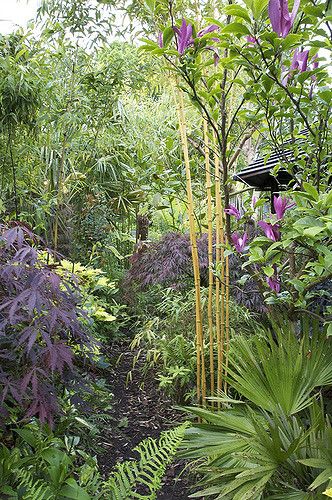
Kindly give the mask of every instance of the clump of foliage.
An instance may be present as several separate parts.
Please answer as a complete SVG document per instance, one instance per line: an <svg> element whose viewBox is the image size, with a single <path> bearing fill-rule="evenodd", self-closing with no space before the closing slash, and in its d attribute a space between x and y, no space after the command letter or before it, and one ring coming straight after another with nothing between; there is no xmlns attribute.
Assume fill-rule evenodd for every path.
<svg viewBox="0 0 332 500"><path fill-rule="evenodd" d="M119 464L105 485L105 492L111 498L115 500L123 500L129 498L137 498L149 500L155 500L157 497L156 493L160 490L162 483L162 479L165 474L167 466L171 463L183 440L186 428L189 423L185 423L173 429L169 430L162 433L158 441L149 438L141 442L134 450L141 456L138 461L129 461Z"/></svg>
<svg viewBox="0 0 332 500"><path fill-rule="evenodd" d="M332 328L329 300L331 291L329 283L332 275L331 229L332 213L332 192L328 191L319 193L313 185L303 182L303 191L293 193L292 197L296 202L284 196L274 196L274 204L275 214L271 214L263 220L258 221L260 233L254 238L249 238L245 231L246 244L240 247L233 235L233 245L242 262L248 277L252 275L258 283L271 312L275 311L286 310L289 317L293 318L303 313L314 316L318 315L331 334ZM243 214L239 213L236 224L238 228L248 221L253 223L251 217L254 210L250 209Z"/></svg>
<svg viewBox="0 0 332 500"><path fill-rule="evenodd" d="M100 340L109 340L109 337L114 335L127 324L128 318L126 311L126 305L117 303L116 296L118 290L116 282L110 280L102 269L83 265L79 262L73 262L63 259L55 264L58 275L65 276L71 273L74 275L80 290L81 300L81 305L90 321L89 328L94 331L94 336Z"/></svg>
<svg viewBox="0 0 332 500"><path fill-rule="evenodd" d="M98 498L102 483L98 470L96 459L79 448L79 437L67 435L63 438L55 437L47 426L41 428L35 421L13 431L15 444L10 448L2 444L0 451L0 493L8 498L23 498L29 500L53 500L61 498L88 500L92 498ZM84 463L80 464L83 459Z"/></svg>
<svg viewBox="0 0 332 500"><path fill-rule="evenodd" d="M233 398L219 398L224 407L218 412L196 408L186 409L205 420L204 424L195 424L188 430L183 456L201 460L201 471L204 476L202 483L203 489L192 497L231 498L237 500L267 498L319 498L328 485L332 470L331 450L332 436L331 422L319 393L320 388L332 384L331 340L323 335L316 324L304 326L299 340L292 325L285 323L283 328L249 339L240 336L232 342L228 381L232 390Z"/></svg>
<svg viewBox="0 0 332 500"><path fill-rule="evenodd" d="M188 290L193 280L193 269L189 234L184 234L173 232L164 234L159 241L153 242L132 256L130 269L126 273L123 284L125 296L130 303L137 294L133 294L133 290L144 291L155 285L161 285L179 290ZM234 298L240 304L253 311L261 313L266 310L262 302L259 290L253 279L248 278L245 291L238 286L234 287ZM197 240L200 268L201 286L208 286L208 270L209 266L207 234L202 234ZM230 258L230 272L235 281L239 280L243 274L240 268L240 260L233 254Z"/></svg>
<svg viewBox="0 0 332 500"><path fill-rule="evenodd" d="M143 290L152 285L159 284L177 287L183 286L186 279L191 281L192 272L191 253L189 235L178 233L167 233L159 241L151 243L149 246L134 254L131 259L131 266L126 275L124 282L124 286L136 285L139 289Z"/></svg>
<svg viewBox="0 0 332 500"><path fill-rule="evenodd" d="M196 351L195 339L192 334L195 326L195 290L181 291L170 288L163 289L155 286L148 291L137 295L138 303L141 299L138 317L145 317L146 319L140 326L131 343L131 348L136 351L134 366L139 359L144 359L141 368L144 374L149 374L151 369L156 371L156 376L163 391L179 402L194 398ZM230 324L232 338L240 333L249 336L253 335L259 331L261 327L257 319L257 315L252 314L244 307L231 300L229 305L230 309ZM202 291L202 303L204 307L208 301L208 291L205 287ZM207 361L209 343L206 338L205 351ZM208 320L206 313L203 317L203 323L206 327ZM152 309L153 299L155 303Z"/></svg>
<svg viewBox="0 0 332 500"><path fill-rule="evenodd" d="M93 349L94 341L83 323L84 314L80 307L81 298L75 282L71 274L59 276L45 261L38 251L36 238L29 229L22 225L15 223L9 226L0 225L0 276L1 280L0 295L0 356L2 360L0 371L0 402L1 418L5 419L12 407L19 408L20 417L38 416L41 421L52 423L54 415L60 411L57 401L58 383L68 382L74 371L74 360L79 356L84 359Z"/></svg>

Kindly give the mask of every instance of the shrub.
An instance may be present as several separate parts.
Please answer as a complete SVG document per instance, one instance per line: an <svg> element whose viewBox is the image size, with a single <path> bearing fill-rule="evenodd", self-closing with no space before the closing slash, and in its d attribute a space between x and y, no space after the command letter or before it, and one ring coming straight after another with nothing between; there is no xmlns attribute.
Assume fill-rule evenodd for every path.
<svg viewBox="0 0 332 500"><path fill-rule="evenodd" d="M160 240L151 244L133 255L131 259L131 266L124 278L123 285L126 300L130 303L136 295L132 292L146 290L153 285L161 285L179 290L188 289L193 285L193 273L191 251L189 234L174 233L166 233ZM251 279L247 279L245 290L238 286L232 287L232 295L238 303L255 312L261 313L266 311L256 283ZM208 286L208 249L207 234L202 234L197 241L200 267L201 283L203 287ZM231 283L236 283L244 273L241 269L241 260L235 255L230 255L230 265Z"/></svg>
<svg viewBox="0 0 332 500"><path fill-rule="evenodd" d="M26 226L15 223L10 226L0 225L0 355L2 362L0 368L0 416L5 419L10 409L16 408L21 416L28 418L35 415L43 422L47 421L51 424L54 416L59 410L57 402L58 381L68 383L74 371L74 360L78 355L86 357L93 347L94 343L83 323L84 312L79 308L80 296L74 277L70 274L59 276L44 260L37 247L37 239Z"/></svg>

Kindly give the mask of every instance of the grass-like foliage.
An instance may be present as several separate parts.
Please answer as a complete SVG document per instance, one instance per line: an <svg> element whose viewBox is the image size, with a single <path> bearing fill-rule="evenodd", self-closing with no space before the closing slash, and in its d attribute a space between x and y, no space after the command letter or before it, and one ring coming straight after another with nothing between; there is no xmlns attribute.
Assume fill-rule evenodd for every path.
<svg viewBox="0 0 332 500"><path fill-rule="evenodd" d="M118 464L116 470L105 485L105 491L106 497L115 500L139 499L152 500L156 499L156 494L161 486L162 479L165 474L167 466L171 463L177 451L183 440L186 428L189 424L185 423L173 429L162 433L158 441L154 439L149 438L141 442L135 449L139 454L140 458L136 461L128 461Z"/></svg>
<svg viewBox="0 0 332 500"><path fill-rule="evenodd" d="M60 276L41 258L36 245L36 238L25 226L15 223L10 226L0 225L0 356L1 360L0 373L0 418L5 420L9 412L16 408L20 416L27 418L37 415L41 421L52 423L53 415L58 412L57 391L60 381L69 380L69 375L74 371L74 359L77 354L87 353L92 346L92 340L82 321L83 312L79 308L80 296L72 275Z"/></svg>
<svg viewBox="0 0 332 500"><path fill-rule="evenodd" d="M321 385L331 384L332 371L331 342L323 336L316 325L306 329L301 340L296 337L290 325L259 340L241 338L234 340L231 352L229 384L240 395L240 399L220 398L222 408L219 412L196 408L186 409L202 418L204 424L195 424L187 431L183 454L187 458L200 459L202 476L201 489L193 498L205 498L243 500L256 500L266 498L303 500L312 498L322 499L332 473L332 432L331 423L323 403L315 393Z"/></svg>

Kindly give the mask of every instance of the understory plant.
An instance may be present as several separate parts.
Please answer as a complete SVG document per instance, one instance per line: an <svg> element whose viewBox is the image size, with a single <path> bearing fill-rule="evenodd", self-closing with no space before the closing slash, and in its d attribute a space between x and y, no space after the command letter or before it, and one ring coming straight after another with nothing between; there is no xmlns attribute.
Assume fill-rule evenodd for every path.
<svg viewBox="0 0 332 500"><path fill-rule="evenodd" d="M89 328L93 330L94 336L99 340L109 341L110 337L114 336L126 325L128 318L126 311L126 305L118 303L116 297L118 290L116 282L109 279L104 271L91 265L83 265L79 262L72 262L63 258L60 262L54 262L58 274L66 276L70 272L75 278L79 287L81 296L81 306L84 310L90 321Z"/></svg>
<svg viewBox="0 0 332 500"><path fill-rule="evenodd" d="M331 291L332 261L331 243L332 239L332 190L319 193L315 187L308 183L303 182L303 191L296 191L287 195L274 196L273 203L274 213L270 213L262 220L258 220L255 207L262 202L254 199L254 206L241 212L232 207L232 215L236 215L235 227L239 230L254 224L261 233L250 238L244 231L244 244L241 245L236 237L237 231L233 233L232 247L241 259L245 277L253 276L260 288L270 312L276 318L284 313L293 320L303 314L320 319L326 331L332 334L332 320L330 300ZM240 283L245 286L245 279Z"/></svg>
<svg viewBox="0 0 332 500"><path fill-rule="evenodd" d="M331 341L320 330L317 324L303 326L300 337L291 324L286 322L282 329L277 327L265 335L248 338L241 336L232 340L228 380L232 397L218 397L219 411L187 407L188 411L200 417L204 423L194 424L187 432L183 448L183 456L199 461L198 469L203 475L199 490L193 497L227 498L237 500L252 500L264 498L289 499L324 498L323 493L328 485L332 470L332 433L331 422L320 394L321 388L332 384Z"/></svg>
<svg viewBox="0 0 332 500"><path fill-rule="evenodd" d="M139 459L134 461L128 461L118 464L116 469L111 475L104 485L104 493L106 497L115 500L137 499L146 500L155 500L162 485L162 480L165 474L167 467L173 460L183 440L188 423L186 422L177 427L163 432L158 440L148 438L140 443L134 450L139 454Z"/></svg>
<svg viewBox="0 0 332 500"><path fill-rule="evenodd" d="M186 292L192 288L193 274L189 234L184 234L173 232L164 234L158 241L151 242L139 252L133 254L130 267L126 273L122 284L125 298L129 305L135 301L136 305L139 293L151 290L156 290L155 286L160 285L161 289L165 288L170 290ZM245 290L239 286L233 286L232 291L232 296L238 304L254 312L264 313L266 309L262 303L260 291L253 279L247 276ZM201 287L207 287L208 283L209 263L207 234L203 233L197 239L197 243L201 282ZM235 254L229 257L230 276L232 280L237 281L246 273L241 271L241 259ZM215 272L219 270L216 265L216 241L213 237L213 265Z"/></svg>
<svg viewBox="0 0 332 500"><path fill-rule="evenodd" d="M73 499L87 500L100 497L102 481L98 471L96 458L87 454L79 445L80 440L77 436L66 434L62 437L55 437L48 426L40 426L36 420L32 420L30 423L13 430L12 436L6 435L2 436L4 443L0 448L0 491L1 495L11 500L42 500ZM14 446L9 447L7 443L10 439L14 441Z"/></svg>
<svg viewBox="0 0 332 500"><path fill-rule="evenodd" d="M156 370L156 375L162 390L179 402L193 399L195 392L195 343L192 334L195 324L195 290L182 291L171 288L152 287L146 292L137 296L144 295L149 305L148 310L144 309L145 317L148 312L148 317L140 326L131 343L131 347L135 352L133 369L138 364L145 375L149 374L150 370ZM240 333L250 336L261 329L261 325L258 320L259 316L252 313L243 306L238 305L235 301L230 300L230 326L232 339ZM208 292L207 288L201 288L202 306L206 305L208 298ZM209 345L209 338L204 338L205 356L208 357ZM202 324L207 325L208 317L204 314ZM131 371L128 377L134 379L134 375ZM151 303L155 301L151 310Z"/></svg>

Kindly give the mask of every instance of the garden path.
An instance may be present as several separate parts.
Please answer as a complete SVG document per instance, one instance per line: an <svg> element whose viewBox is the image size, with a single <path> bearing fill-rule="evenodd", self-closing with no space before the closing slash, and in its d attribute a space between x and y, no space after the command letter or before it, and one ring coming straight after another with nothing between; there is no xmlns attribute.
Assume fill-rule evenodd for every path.
<svg viewBox="0 0 332 500"><path fill-rule="evenodd" d="M173 408L174 403L161 392L153 373L144 378L140 370L141 361L139 361L133 371L133 359L135 354L130 350L129 343L122 342L110 345L109 356L112 368L108 375L107 381L111 388L114 396L111 413L114 425L102 431L101 453L97 456L101 471L106 477L117 462L137 458L136 453L132 451L139 442L148 437L158 438L161 432L175 426L183 420L183 414ZM177 460L168 468L163 487L157 496L157 500L187 500L189 494L188 490L189 484L186 474L179 476L184 466L182 461ZM130 370L132 370L132 382L127 382L127 375Z"/></svg>

